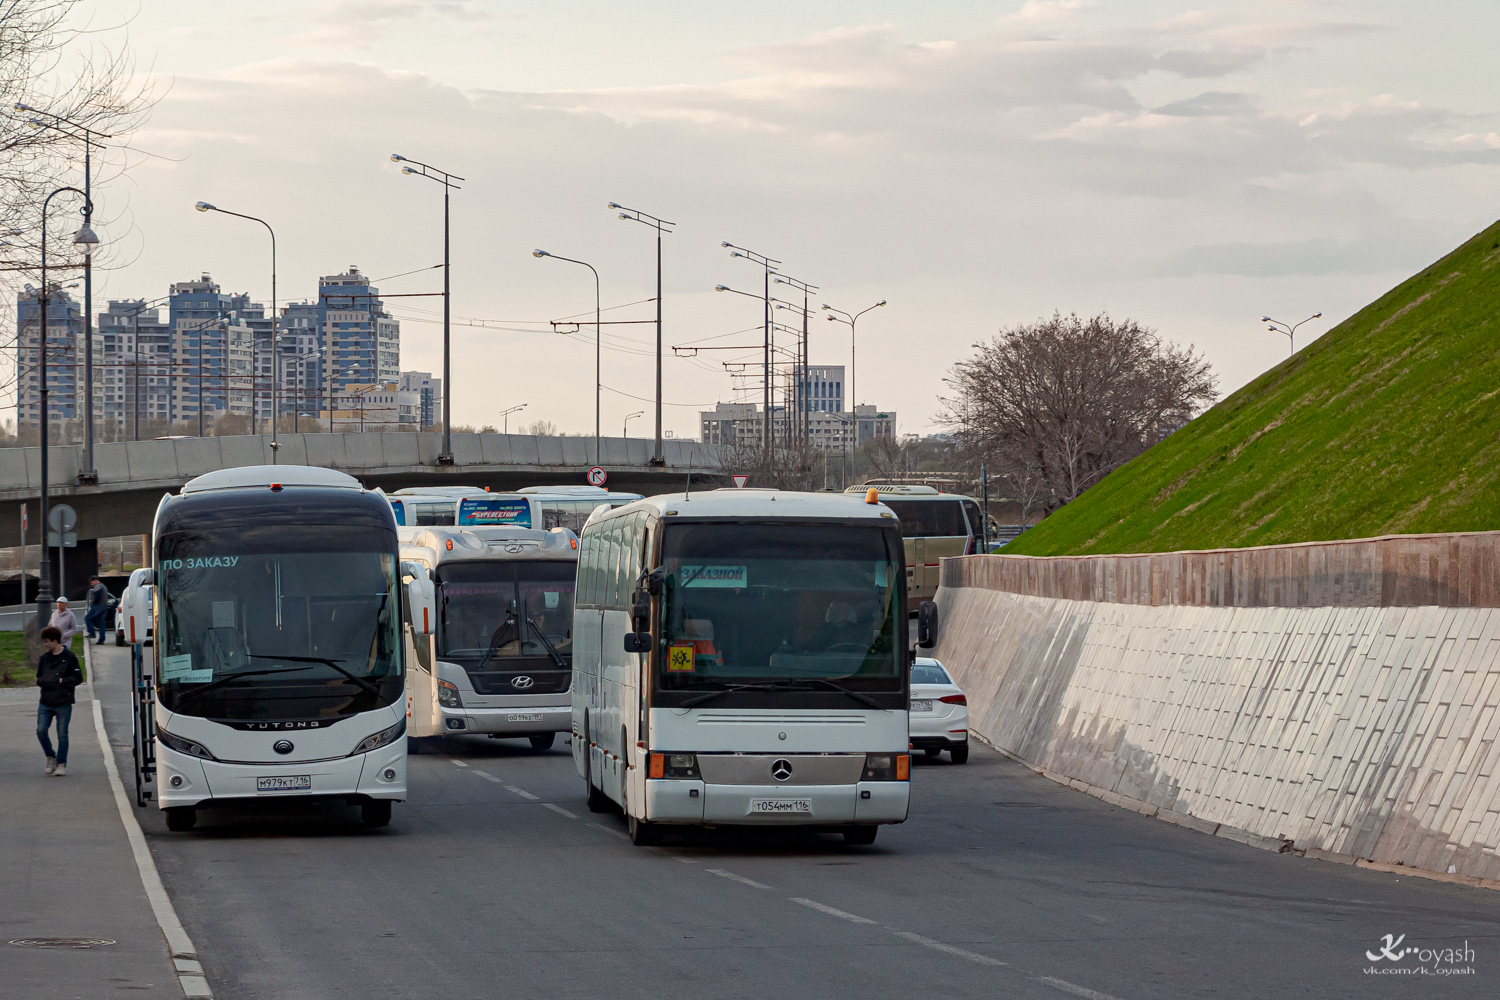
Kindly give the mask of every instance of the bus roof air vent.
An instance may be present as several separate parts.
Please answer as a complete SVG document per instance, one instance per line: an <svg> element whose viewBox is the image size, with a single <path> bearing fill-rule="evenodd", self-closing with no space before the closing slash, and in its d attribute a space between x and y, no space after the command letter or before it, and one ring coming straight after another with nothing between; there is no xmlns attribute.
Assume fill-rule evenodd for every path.
<svg viewBox="0 0 1500 1000"><path fill-rule="evenodd" d="M880 495L935 496L941 492L937 489L927 485L867 483L863 485L849 487L843 492L856 494L865 493L870 489L875 489Z"/></svg>

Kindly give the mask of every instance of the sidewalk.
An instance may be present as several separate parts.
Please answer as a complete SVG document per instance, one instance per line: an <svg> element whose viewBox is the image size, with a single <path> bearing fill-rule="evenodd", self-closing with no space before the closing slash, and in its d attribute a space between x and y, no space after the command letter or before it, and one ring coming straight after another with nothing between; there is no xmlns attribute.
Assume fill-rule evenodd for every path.
<svg viewBox="0 0 1500 1000"><path fill-rule="evenodd" d="M173 961L147 899L108 780L97 735L89 687L81 685L71 721L68 776L59 778L43 774L43 757L35 735L37 689L0 688L0 1000L69 1000L121 995L179 1000L184 996ZM8 942L31 938L94 938L115 942L86 948L17 946Z"/></svg>

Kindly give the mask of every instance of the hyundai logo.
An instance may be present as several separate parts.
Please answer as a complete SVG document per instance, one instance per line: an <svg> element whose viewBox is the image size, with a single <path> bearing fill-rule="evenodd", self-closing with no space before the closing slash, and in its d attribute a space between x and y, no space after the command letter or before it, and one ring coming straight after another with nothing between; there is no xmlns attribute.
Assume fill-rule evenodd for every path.
<svg viewBox="0 0 1500 1000"><path fill-rule="evenodd" d="M779 758L773 762L771 769L771 773L774 778L779 781L786 781L792 776L792 765L790 761L784 758Z"/></svg>
<svg viewBox="0 0 1500 1000"><path fill-rule="evenodd" d="M292 753L294 749L294 744L288 740L283 739L275 742L272 748L277 754L284 755Z"/></svg>
<svg viewBox="0 0 1500 1000"><path fill-rule="evenodd" d="M531 688L535 683L533 678L528 675L519 675L512 678L510 683L515 688L519 690L523 690Z"/></svg>

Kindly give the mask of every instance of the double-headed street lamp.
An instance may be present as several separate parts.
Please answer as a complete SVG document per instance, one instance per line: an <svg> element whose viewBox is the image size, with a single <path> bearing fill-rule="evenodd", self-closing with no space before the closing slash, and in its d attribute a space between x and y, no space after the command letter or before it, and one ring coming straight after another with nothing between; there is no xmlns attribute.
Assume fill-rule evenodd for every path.
<svg viewBox="0 0 1500 1000"><path fill-rule="evenodd" d="M425 177L443 185L444 254L443 259L443 433L441 450L437 458L438 465L452 465L454 461L451 444L451 401L453 390L451 377L450 328L451 321L450 268L450 236L449 191L462 188L458 183L466 179L394 152L389 159L402 164L402 174Z"/></svg>
<svg viewBox="0 0 1500 1000"><path fill-rule="evenodd" d="M822 309L830 314L827 319L831 321L843 323L849 326L851 333L851 354L850 377L849 412L855 415L856 448L858 445L858 433L856 381L856 341L855 336L857 320L866 313L887 304L887 300L881 299L873 305L853 314L834 308L826 303L822 304Z"/></svg>
<svg viewBox="0 0 1500 1000"><path fill-rule="evenodd" d="M644 415L645 411L636 411L625 415L622 428L622 437L628 438L628 424L630 420Z"/></svg>
<svg viewBox="0 0 1500 1000"><path fill-rule="evenodd" d="M771 308L769 288L771 274L777 269L780 261L722 240L720 246L731 250L730 256L748 260L763 267L763 289L764 345L764 396L765 420L763 432L763 444L768 461L773 453L774 433L772 422L772 413ZM730 290L720 286L720 290Z"/></svg>
<svg viewBox="0 0 1500 1000"><path fill-rule="evenodd" d="M1310 321L1321 317L1323 313L1319 312L1295 324L1289 326L1268 316L1262 316L1260 320L1268 324L1268 331L1282 334L1289 337L1289 357L1295 354L1294 334L1298 327Z"/></svg>
<svg viewBox="0 0 1500 1000"><path fill-rule="evenodd" d="M665 466L663 453L662 374L663 349L662 328L662 234L674 231L670 228L676 224L638 210L627 208L615 202L609 202L607 207L618 210L618 219L639 222L656 230L657 267L656 316L656 359L655 440L653 456L649 463L654 466Z"/></svg>
<svg viewBox="0 0 1500 1000"><path fill-rule="evenodd" d="M809 293L819 288L787 275L778 275L773 280L777 283L786 285L795 290L803 290L804 298L801 310L802 314L801 357L801 373L797 380L798 418L801 422L801 429L804 451L810 446L810 405L808 401L808 369L810 362L810 356L808 343L809 309ZM782 302L783 306L795 309L794 304Z"/></svg>
<svg viewBox="0 0 1500 1000"><path fill-rule="evenodd" d="M510 414L518 412L526 408L528 403L521 403L503 410L498 414L502 417L503 423L503 433L508 434L508 418Z"/></svg>
<svg viewBox="0 0 1500 1000"><path fill-rule="evenodd" d="M276 353L278 349L278 320L276 273L276 240L273 228L264 219L219 208L204 201L199 201L194 205L198 212L216 212L259 223L267 229L271 239L271 279L272 303L270 340L272 352L272 377L270 409L272 464L277 464L277 454L280 446L277 437L277 424L279 401L276 373ZM202 415L202 406L200 401L200 423ZM252 419L253 415L253 398L252 394Z"/></svg>
<svg viewBox="0 0 1500 1000"><path fill-rule="evenodd" d="M99 241L87 222L93 206L84 191L68 186L56 189L47 196L42 206L40 253L41 259L41 283L38 358L39 387L40 499L39 529L42 542L37 599L37 622L39 627L47 619L52 600L49 557L47 543L49 488L49 391L47 385L47 324L50 301L47 271L47 215L52 199L63 192L76 193L84 197L84 225L74 234L73 243L83 247L86 255Z"/></svg>
<svg viewBox="0 0 1500 1000"><path fill-rule="evenodd" d="M79 483L97 483L97 473L94 464L93 363L92 345L91 245L85 245L84 270L84 376L85 381L84 428L84 469L78 475ZM65 117L33 107L18 101L14 106L16 110L46 116L53 121L36 118L29 119L31 124L57 131L76 140L81 139L84 145L84 230L90 230L92 210L91 191L91 143L93 139L109 139L110 135L92 130Z"/></svg>
<svg viewBox="0 0 1500 1000"><path fill-rule="evenodd" d="M593 273L596 287L596 320L595 329L596 351L596 423L594 464L600 465L602 362L602 314L599 275L594 267L586 262L557 255L541 249L533 249L533 256L539 258L549 258L574 263L588 268Z"/></svg>

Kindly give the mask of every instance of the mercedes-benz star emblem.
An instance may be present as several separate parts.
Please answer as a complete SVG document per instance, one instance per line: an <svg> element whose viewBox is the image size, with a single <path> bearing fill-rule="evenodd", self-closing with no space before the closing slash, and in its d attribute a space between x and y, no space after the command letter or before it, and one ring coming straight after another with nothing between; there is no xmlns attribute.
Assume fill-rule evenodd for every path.
<svg viewBox="0 0 1500 1000"><path fill-rule="evenodd" d="M518 690L528 689L534 685L534 680L531 676L525 675L519 675L511 679L511 685Z"/></svg>
<svg viewBox="0 0 1500 1000"><path fill-rule="evenodd" d="M275 742L272 748L275 752L281 755L286 755L292 753L294 749L294 744L288 740L283 739Z"/></svg>
<svg viewBox="0 0 1500 1000"><path fill-rule="evenodd" d="M772 776L779 781L786 781L792 776L792 765L790 761L784 758L779 758L773 762L771 769Z"/></svg>

